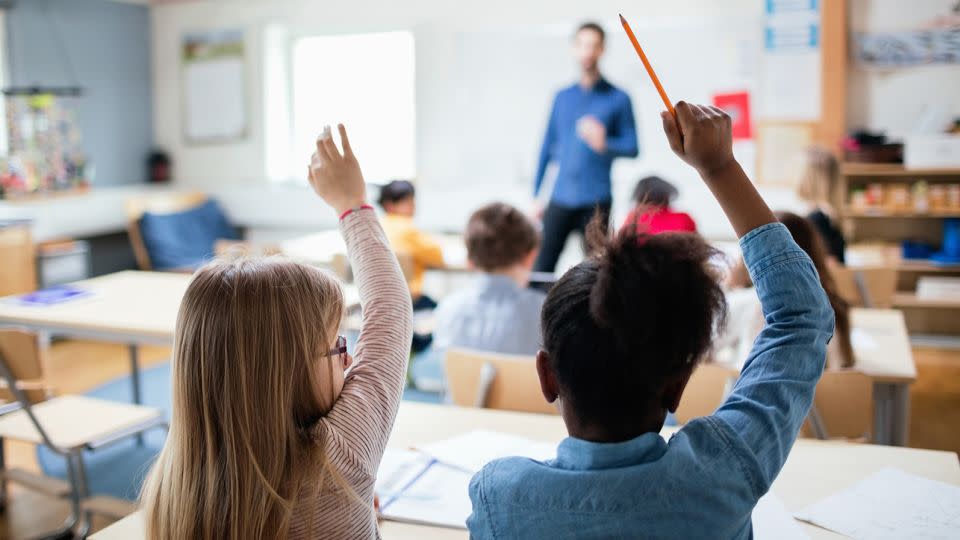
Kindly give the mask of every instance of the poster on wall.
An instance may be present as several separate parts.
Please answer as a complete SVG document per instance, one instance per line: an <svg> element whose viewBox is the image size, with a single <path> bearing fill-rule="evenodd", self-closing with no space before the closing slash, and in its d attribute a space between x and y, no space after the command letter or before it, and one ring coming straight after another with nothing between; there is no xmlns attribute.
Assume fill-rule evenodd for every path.
<svg viewBox="0 0 960 540"><path fill-rule="evenodd" d="M247 136L247 118L245 88L245 57L243 30L232 29L215 31L189 32L183 36L181 54L183 81L183 95L184 135L187 142L205 144L238 140Z"/></svg>
<svg viewBox="0 0 960 540"><path fill-rule="evenodd" d="M731 116L732 124L732 136L735 141L748 140L752 138L752 126L750 112L750 97L748 91L737 91L739 92L723 93L714 94L712 99L713 105L723 110Z"/></svg>
<svg viewBox="0 0 960 540"><path fill-rule="evenodd" d="M765 119L800 121L816 121L820 118L821 100L821 68L819 0L765 0L764 49L761 64L761 75L760 116Z"/></svg>
<svg viewBox="0 0 960 540"><path fill-rule="evenodd" d="M960 64L960 26L957 27L897 32L882 32L860 33L854 35L854 55L858 62L864 66L887 68L913 66L931 64Z"/></svg>

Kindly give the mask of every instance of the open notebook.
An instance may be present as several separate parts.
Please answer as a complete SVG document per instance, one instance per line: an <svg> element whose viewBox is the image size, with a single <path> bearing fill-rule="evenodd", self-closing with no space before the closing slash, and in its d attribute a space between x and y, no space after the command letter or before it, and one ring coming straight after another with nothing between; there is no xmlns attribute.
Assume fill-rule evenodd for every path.
<svg viewBox="0 0 960 540"><path fill-rule="evenodd" d="M379 468L376 486L384 519L403 522L464 529L472 509L468 489L472 476L491 460L507 456L521 456L540 460L549 459L555 455L555 448L551 445L507 434L479 430L425 446L418 450L387 450ZM754 537L760 539L800 540L808 537L798 522L793 519L772 491L762 498L753 512Z"/></svg>

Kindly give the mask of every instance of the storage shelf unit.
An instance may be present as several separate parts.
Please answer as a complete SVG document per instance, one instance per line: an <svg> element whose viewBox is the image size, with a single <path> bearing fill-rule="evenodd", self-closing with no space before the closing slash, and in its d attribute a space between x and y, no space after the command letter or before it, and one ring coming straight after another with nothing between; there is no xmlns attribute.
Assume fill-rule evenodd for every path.
<svg viewBox="0 0 960 540"><path fill-rule="evenodd" d="M890 211L885 209L855 210L848 205L851 189L874 183L901 183L910 186L921 180L929 184L960 183L960 169L907 169L897 164L845 163L841 165L841 186L845 195L843 214L843 226L849 243L870 242L884 242L898 244L904 240L922 241L936 244L941 241L943 233L943 220L947 218L960 218L960 210L933 210L922 213L910 211ZM916 296L916 283L923 275L960 276L960 265L938 265L926 260L904 260L897 263L898 279L898 291L894 299L894 306L904 311L908 328L911 333L960 335L960 299L921 299Z"/></svg>

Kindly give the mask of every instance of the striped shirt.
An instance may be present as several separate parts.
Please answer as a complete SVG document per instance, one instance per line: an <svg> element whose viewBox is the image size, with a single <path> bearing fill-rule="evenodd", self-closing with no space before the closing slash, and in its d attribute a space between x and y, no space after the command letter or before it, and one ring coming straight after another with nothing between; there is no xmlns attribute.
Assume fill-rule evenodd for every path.
<svg viewBox="0 0 960 540"><path fill-rule="evenodd" d="M412 313L409 292L398 264L374 212L366 209L348 214L340 224L358 287L363 313L363 322L354 357L354 367L347 375L342 392L330 412L314 426L313 436L322 444L330 465L353 491L354 496L335 488L329 478L318 478L316 493L302 495L294 511L289 538L380 538L373 506L375 477L396 416L404 384L412 334Z"/></svg>

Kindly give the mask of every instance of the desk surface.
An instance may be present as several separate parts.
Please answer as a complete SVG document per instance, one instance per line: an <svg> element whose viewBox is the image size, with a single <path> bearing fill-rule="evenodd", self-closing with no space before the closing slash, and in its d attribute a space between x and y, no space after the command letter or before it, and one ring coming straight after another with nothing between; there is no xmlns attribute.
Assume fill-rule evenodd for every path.
<svg viewBox="0 0 960 540"><path fill-rule="evenodd" d="M795 446L783 470L772 489L784 502L788 510L795 511L856 482L886 466L892 466L913 474L960 486L960 465L955 454L946 452L809 440L801 440ZM496 430L545 441L558 442L567 435L561 419L556 416L481 410L403 402L389 443L391 447L406 448L439 440L476 429ZM465 539L466 531L384 521L382 525L383 537L389 539ZM92 536L99 540L143 538L143 531L139 515L135 514ZM812 538L842 538L832 532L809 525L802 525ZM670 435L675 429L664 429L664 435Z"/></svg>
<svg viewBox="0 0 960 540"><path fill-rule="evenodd" d="M37 331L47 331L65 335L130 343L150 343L167 344L172 341L180 303L191 278L189 274L160 272L124 271L70 284L92 292L91 296L51 306L26 306L18 304L13 297L0 297L0 326L21 326ZM359 305L359 292L354 284L343 285L345 301L348 307Z"/></svg>
<svg viewBox="0 0 960 540"><path fill-rule="evenodd" d="M346 245L338 229L332 229L290 239L280 243L280 251L291 258L311 264L326 265L330 263L336 255L346 255ZM467 255L462 235L456 234L430 234L441 246L448 270L467 270Z"/></svg>
<svg viewBox="0 0 960 540"><path fill-rule="evenodd" d="M917 372L902 312L898 310L884 309L868 309L856 308L851 310L851 325L855 332L864 336L859 339L854 335L854 345L856 360L856 368L871 376L878 381L893 383L911 383L916 380Z"/></svg>

